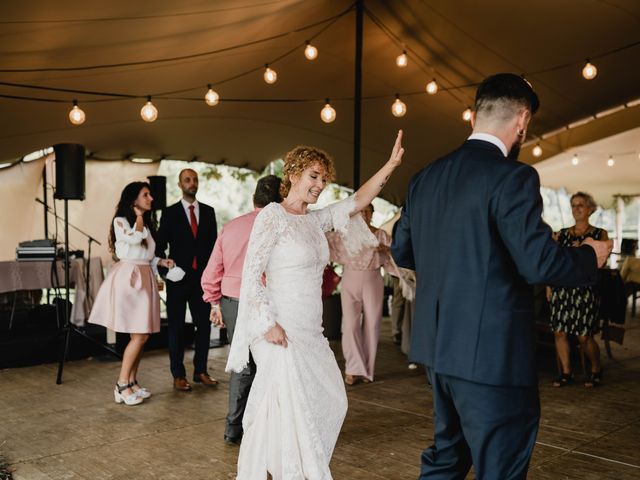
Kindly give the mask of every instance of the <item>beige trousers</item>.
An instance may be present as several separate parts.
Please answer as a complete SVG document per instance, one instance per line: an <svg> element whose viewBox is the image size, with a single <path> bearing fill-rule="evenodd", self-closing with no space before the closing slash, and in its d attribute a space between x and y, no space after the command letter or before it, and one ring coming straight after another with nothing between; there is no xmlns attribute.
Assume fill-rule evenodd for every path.
<svg viewBox="0 0 640 480"><path fill-rule="evenodd" d="M382 314L384 289L383 280L379 270L368 270L362 271L345 269L341 284L342 326L342 348L346 363L345 374L361 376L373 382L376 354L379 337Z"/></svg>

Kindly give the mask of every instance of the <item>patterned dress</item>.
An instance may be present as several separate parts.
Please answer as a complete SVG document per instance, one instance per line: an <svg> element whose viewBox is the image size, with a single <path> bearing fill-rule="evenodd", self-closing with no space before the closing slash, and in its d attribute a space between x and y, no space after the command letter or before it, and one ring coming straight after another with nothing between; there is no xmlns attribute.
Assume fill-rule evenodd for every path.
<svg viewBox="0 0 640 480"><path fill-rule="evenodd" d="M585 287L551 287L551 326L553 331L566 333L581 336L590 336L598 332L599 328L598 319L598 313L600 300L594 286ZM582 242L589 237L600 241L604 229L593 228L580 236L574 236L568 227L559 231L558 242L563 247L573 246L575 242Z"/></svg>

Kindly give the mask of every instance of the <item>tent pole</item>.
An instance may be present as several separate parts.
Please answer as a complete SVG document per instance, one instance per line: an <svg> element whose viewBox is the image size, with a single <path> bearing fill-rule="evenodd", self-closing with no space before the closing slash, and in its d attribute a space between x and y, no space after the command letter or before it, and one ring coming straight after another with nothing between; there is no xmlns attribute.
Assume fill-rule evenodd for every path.
<svg viewBox="0 0 640 480"><path fill-rule="evenodd" d="M354 143L353 176L353 187L356 191L360 186L360 169L361 137L361 112L362 90L362 58L363 36L363 20L364 0L356 0L355 51L355 75L354 98Z"/></svg>
<svg viewBox="0 0 640 480"><path fill-rule="evenodd" d="M47 167L46 162L43 168L42 180L43 182L43 187L44 209L44 238L47 239L49 238L48 225L48 207L47 184Z"/></svg>

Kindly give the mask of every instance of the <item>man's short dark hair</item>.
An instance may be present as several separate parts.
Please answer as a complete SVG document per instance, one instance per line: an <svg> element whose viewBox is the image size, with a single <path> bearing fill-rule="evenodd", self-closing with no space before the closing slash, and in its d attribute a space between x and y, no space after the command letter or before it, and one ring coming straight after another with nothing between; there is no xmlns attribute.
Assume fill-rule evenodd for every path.
<svg viewBox="0 0 640 480"><path fill-rule="evenodd" d="M274 175L268 175L258 180L253 198L254 205L258 208L262 208L273 202L282 203L282 198L280 194L280 189L281 179Z"/></svg>
<svg viewBox="0 0 640 480"><path fill-rule="evenodd" d="M510 73L499 73L491 76L485 79L480 85L477 90L475 100L476 113L481 109L484 103L490 103L496 100L505 100L520 104L530 110L531 114L535 114L539 107L539 99L529 82L522 77L518 75Z"/></svg>

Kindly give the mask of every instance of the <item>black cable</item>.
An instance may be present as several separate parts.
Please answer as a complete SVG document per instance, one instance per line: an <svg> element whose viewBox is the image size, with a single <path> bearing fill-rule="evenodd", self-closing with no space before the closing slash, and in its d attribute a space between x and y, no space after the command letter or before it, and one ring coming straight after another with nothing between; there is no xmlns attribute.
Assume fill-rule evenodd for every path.
<svg viewBox="0 0 640 480"><path fill-rule="evenodd" d="M350 11L352 7L336 15L290 31L281 33L267 37L240 44L209 51L186 55L173 57L148 60L143 60L135 62L125 62L113 64L107 64L73 67L59 67L37 68L13 69L0 69L0 73L22 73L45 72L80 71L116 68L163 63L178 61L209 56L270 41L281 38L313 28L341 17Z"/></svg>
<svg viewBox="0 0 640 480"><path fill-rule="evenodd" d="M588 56L589 59L594 60L602 58L606 56L639 46L640 45L640 41L636 41L617 48L600 53L600 54ZM574 66L578 66L585 63L584 58L583 60L571 62L563 64L550 67L543 69L530 73L530 75L536 75L553 71L559 70L570 67Z"/></svg>
<svg viewBox="0 0 640 480"><path fill-rule="evenodd" d="M336 23L340 19L352 10L355 4L351 4L346 10L330 19L325 26L313 35L305 40L305 42L298 44L294 47L283 54L282 54L264 63L272 65L296 51L308 41L314 40ZM258 67L253 68L248 71L240 73L216 82L207 82L213 85L221 85L245 76L265 68L263 63ZM168 92L158 93L152 96L172 95L175 94L194 90L203 86L198 84L198 86L172 91Z"/></svg>
<svg viewBox="0 0 640 480"><path fill-rule="evenodd" d="M511 66L515 67L516 71L523 72L524 68L503 55L465 30L460 27L458 22L455 22L431 5L426 0L422 0L422 3L434 13L447 22L454 28L480 46ZM543 86L570 104L576 105L576 102L568 97L563 93L537 77L536 82ZM553 113L553 117L558 120L564 120L557 113ZM530 78L534 77L536 73L530 73L524 76ZM435 38L433 34L430 35ZM465 62L468 66L470 65Z"/></svg>
<svg viewBox="0 0 640 480"><path fill-rule="evenodd" d="M280 3L278 0L265 2L256 4L232 7L213 9L191 12L186 12L171 14L143 15L138 16L124 17L87 18L79 19L64 19L42 20L6 20L0 21L0 24L39 24L62 23L77 23L100 22L123 21L164 18L171 18L185 16L199 15L244 9L249 8L253 8Z"/></svg>
<svg viewBox="0 0 640 480"><path fill-rule="evenodd" d="M22 84L11 82L0 82L1 85L17 88L21 88L48 91L88 95L104 96L113 97L119 99L130 99L145 98L149 95L137 95L83 90L41 86L28 84ZM344 16L353 8L353 4L351 6L339 14L316 24L327 23L324 27L303 42L297 45L291 49L267 62L269 64L273 64L293 53L308 41L313 40L323 33ZM44 99L37 97L32 97L4 94L0 94L0 98L5 98L35 101L42 101L56 103L69 103L68 100ZM176 99L166 96L194 90L201 87L196 86L177 90L152 94L150 95L154 98L171 99ZM242 77L260 70L265 67L263 63L260 66L216 82L209 82L219 85ZM92 100L83 100L83 103L91 103L108 101L105 99L96 99Z"/></svg>
<svg viewBox="0 0 640 480"><path fill-rule="evenodd" d="M410 52L412 56L421 61L430 71L427 71L417 62L418 67L427 75L433 76L434 74L450 85L455 85L452 81L443 74L437 70L428 61L423 58L411 47L403 43L384 22L381 21L369 8L365 6L365 12L372 22L395 43L400 47ZM457 101L464 105L468 105L470 102L461 100L458 96L453 93L453 89L447 89L446 91Z"/></svg>

